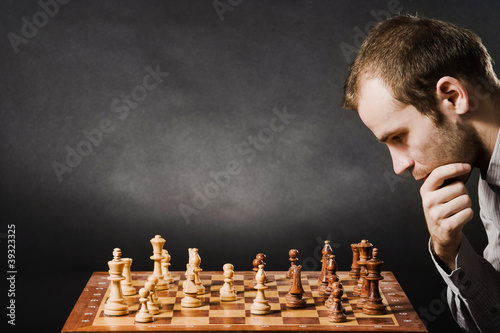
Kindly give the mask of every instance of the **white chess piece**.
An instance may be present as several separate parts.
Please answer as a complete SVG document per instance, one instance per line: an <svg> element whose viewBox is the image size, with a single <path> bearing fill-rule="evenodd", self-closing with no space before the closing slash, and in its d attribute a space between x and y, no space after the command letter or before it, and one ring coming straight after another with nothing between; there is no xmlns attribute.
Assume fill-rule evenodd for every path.
<svg viewBox="0 0 500 333"><path fill-rule="evenodd" d="M156 285L156 289L160 291L161 290L168 290L168 283L164 279L162 272L162 267L161 262L164 257L162 255L162 248L165 243L165 239L163 239L160 235L156 235L155 237L150 240L153 248L153 256L149 257L154 261L154 268L153 275L158 279L158 283Z"/></svg>
<svg viewBox="0 0 500 333"><path fill-rule="evenodd" d="M195 275L193 271L193 265L187 264L186 279L183 284L183 289L185 296L181 301L181 306L184 307L191 308L196 307L200 307L202 304L201 300L198 297L198 289L195 283Z"/></svg>
<svg viewBox="0 0 500 333"><path fill-rule="evenodd" d="M121 285L121 281L125 279L122 274L125 262L121 260L121 251L119 248L115 248L113 252L114 259L108 262L110 276L107 278L111 281L110 292L110 296L106 302L104 309L104 314L107 316L120 316L127 315L129 312L128 306L123 296Z"/></svg>
<svg viewBox="0 0 500 333"><path fill-rule="evenodd" d="M125 262L125 265L123 271L123 275L125 278L125 280L122 280L121 283L122 291L124 296L131 296L136 294L137 292L135 288L133 287L131 275L131 269L132 259L130 258L121 258L123 259L121 260Z"/></svg>
<svg viewBox="0 0 500 333"><path fill-rule="evenodd" d="M156 315L160 313L160 309L159 308L156 304L155 299L154 301L155 286L153 281L149 281L145 283L145 288L149 290L149 300L147 303L148 308L151 314Z"/></svg>
<svg viewBox="0 0 500 333"><path fill-rule="evenodd" d="M189 251L189 263L193 266L193 270L195 278L195 283L198 290L198 295L203 295L205 292L205 288L202 283L200 277L200 273L202 270L200 267L201 262L201 258L198 251L200 251L196 248L190 248Z"/></svg>
<svg viewBox="0 0 500 333"><path fill-rule="evenodd" d="M135 322L145 323L154 321L153 315L149 311L147 303L149 299L149 290L146 288L141 288L139 291L140 300L139 298L140 305L140 309L137 313L135 317Z"/></svg>
<svg viewBox="0 0 500 333"><path fill-rule="evenodd" d="M234 267L231 263L226 263L223 267L225 280L224 278L224 284L221 288L220 291L220 295L221 301L234 301L238 298L237 297L236 291L233 282Z"/></svg>
<svg viewBox="0 0 500 333"><path fill-rule="evenodd" d="M173 279L169 271L169 266L172 264L170 263L171 257L166 249L163 249L162 252L164 259L162 259L162 271L165 281L169 284L173 283Z"/></svg>
<svg viewBox="0 0 500 333"><path fill-rule="evenodd" d="M265 296L264 290L268 288L264 283L268 279L263 269L264 266L261 264L257 273L255 277L258 284L253 288L257 290L257 297L255 298L251 307L251 314L255 314L260 315L269 314L271 311L271 307L268 303L268 301Z"/></svg>

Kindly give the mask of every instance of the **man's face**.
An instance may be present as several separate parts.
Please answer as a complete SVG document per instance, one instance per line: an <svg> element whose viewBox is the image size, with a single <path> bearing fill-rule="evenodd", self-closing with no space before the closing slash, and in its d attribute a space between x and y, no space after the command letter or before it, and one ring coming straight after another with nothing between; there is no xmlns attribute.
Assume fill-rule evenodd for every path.
<svg viewBox="0 0 500 333"><path fill-rule="evenodd" d="M416 180L425 180L436 167L446 164L460 162L474 164L477 158L478 136L474 128L470 125L461 122L455 123L443 115L443 121L438 125L431 119L424 115L411 105L405 105L394 99L381 80L377 78L363 80L360 87L360 95L358 107L358 112L363 123L374 133L378 140L384 143L388 146L393 162L393 167L396 174L401 174L408 169ZM461 180L467 181L468 176Z"/></svg>

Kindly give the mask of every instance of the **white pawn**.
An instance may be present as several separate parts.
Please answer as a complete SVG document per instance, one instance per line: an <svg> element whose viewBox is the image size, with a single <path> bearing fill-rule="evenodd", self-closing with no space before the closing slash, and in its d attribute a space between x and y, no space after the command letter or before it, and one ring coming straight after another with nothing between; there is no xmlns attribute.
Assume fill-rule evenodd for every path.
<svg viewBox="0 0 500 333"><path fill-rule="evenodd" d="M169 284L173 283L173 279L169 271L169 266L172 264L170 263L171 257L166 249L163 249L162 252L164 259L162 259L162 272L164 276L164 280Z"/></svg>
<svg viewBox="0 0 500 333"><path fill-rule="evenodd" d="M159 308L154 301L154 289L155 287L153 282L151 281L149 281L145 283L145 287L149 292L149 300L147 303L148 308L150 312L152 315L156 315L160 313L160 309Z"/></svg>
<svg viewBox="0 0 500 333"><path fill-rule="evenodd" d="M263 269L264 266L261 264L257 273L255 278L258 284L253 288L257 290L257 297L255 298L251 307L251 314L263 315L271 313L271 307L268 303L268 301L265 296L264 290L268 288L264 283L268 279Z"/></svg>
<svg viewBox="0 0 500 333"><path fill-rule="evenodd" d="M233 285L233 277L234 267L231 263L226 263L223 267L225 280L224 278L224 284L221 288L220 291L220 295L221 301L235 301L237 298L237 294L234 286Z"/></svg>
<svg viewBox="0 0 500 333"><path fill-rule="evenodd" d="M153 322L154 320L153 316L149 311L147 303L149 299L148 296L150 291L146 288L142 288L139 290L140 302L140 308L138 312L135 317L135 321L138 322L142 323Z"/></svg>
<svg viewBox="0 0 500 333"><path fill-rule="evenodd" d="M183 289L185 296L181 301L181 306L189 308L200 307L202 304L201 300L198 297L198 289L195 283L195 275L193 271L193 267L189 264L187 264L186 279L183 284Z"/></svg>

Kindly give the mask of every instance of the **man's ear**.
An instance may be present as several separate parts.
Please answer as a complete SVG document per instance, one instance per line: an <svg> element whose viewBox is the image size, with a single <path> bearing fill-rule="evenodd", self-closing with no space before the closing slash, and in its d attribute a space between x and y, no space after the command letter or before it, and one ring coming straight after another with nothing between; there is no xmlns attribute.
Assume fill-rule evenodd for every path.
<svg viewBox="0 0 500 333"><path fill-rule="evenodd" d="M469 98L468 94L467 89L460 81L454 78L449 76L445 76L438 81L436 85L436 93L438 108L443 112L451 116L454 115L465 115L469 110Z"/></svg>

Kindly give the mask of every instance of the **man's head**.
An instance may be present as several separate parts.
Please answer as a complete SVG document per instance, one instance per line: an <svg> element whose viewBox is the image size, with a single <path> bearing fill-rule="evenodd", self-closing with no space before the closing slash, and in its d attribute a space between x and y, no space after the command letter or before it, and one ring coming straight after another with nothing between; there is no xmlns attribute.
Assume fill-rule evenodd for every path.
<svg viewBox="0 0 500 333"><path fill-rule="evenodd" d="M351 67L345 86L344 107L350 109L357 109L362 120L372 131L379 140L387 144L391 153L395 172L399 174L408 168L416 179L424 179L436 167L445 164L457 162L465 162L474 165L484 149L476 129L470 122L464 120L469 116L472 87L497 87L497 81L492 65L492 60L479 38L471 32L448 23L430 19L399 16L378 24L370 33L362 45L357 57Z"/></svg>
<svg viewBox="0 0 500 333"><path fill-rule="evenodd" d="M490 88L496 86L496 76L493 70L491 58L478 36L470 31L446 22L425 18L419 18L408 16L397 16L380 23L371 31L362 45L356 58L351 67L344 87L345 91L343 107L353 110L358 108L360 85L364 79L376 77L380 78L392 92L395 99L404 104L414 106L421 112L438 121L440 116L436 106L435 90L437 81L444 76L450 76L467 82L474 86L482 86L486 85Z"/></svg>

